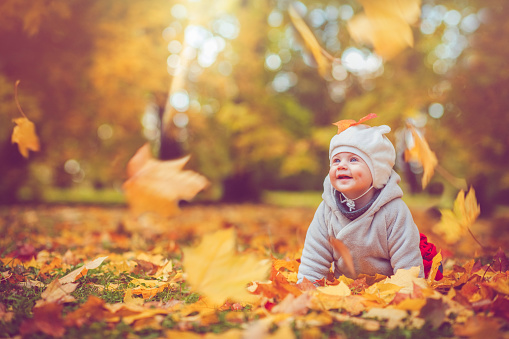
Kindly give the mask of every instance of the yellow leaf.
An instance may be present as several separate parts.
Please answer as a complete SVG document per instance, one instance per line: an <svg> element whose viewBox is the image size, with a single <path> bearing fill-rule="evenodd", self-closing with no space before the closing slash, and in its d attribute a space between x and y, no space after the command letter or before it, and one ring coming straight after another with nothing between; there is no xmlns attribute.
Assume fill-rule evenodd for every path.
<svg viewBox="0 0 509 339"><path fill-rule="evenodd" d="M452 210L442 209L440 211L442 215L440 222L433 227L433 231L442 236L447 243L451 244L455 243L468 233L469 228L476 220L480 213L480 208L477 202L474 189L471 187L465 197L465 192L462 190L458 193Z"/></svg>
<svg viewBox="0 0 509 339"><path fill-rule="evenodd" d="M391 59L408 46L413 46L413 36L410 24L414 23L419 17L420 13L420 0L358 0L364 6L364 12L353 17L348 23L348 29L353 39L360 43L368 43L373 45L376 53L387 60Z"/></svg>
<svg viewBox="0 0 509 339"><path fill-rule="evenodd" d="M294 7L290 4L288 11L293 24L302 37L306 45L311 52L317 64L320 75L324 76L329 68L330 63L328 59L332 59L328 54L320 45L315 36L309 28L303 19ZM327 59L326 54L328 57Z"/></svg>
<svg viewBox="0 0 509 339"><path fill-rule="evenodd" d="M318 287L317 290L322 293L330 295L341 296L347 296L351 295L351 291L349 287L342 281L337 285L322 287Z"/></svg>
<svg viewBox="0 0 509 339"><path fill-rule="evenodd" d="M428 280L428 284L430 284L434 281L439 268L441 264L442 258L441 252L440 250L434 258L433 256L432 265L429 273Z"/></svg>
<svg viewBox="0 0 509 339"><path fill-rule="evenodd" d="M30 120L25 117L13 119L16 124L13 130L11 141L13 143L17 143L19 151L23 157L28 158L29 156L29 150L36 151L40 151L40 146L39 139L35 131L35 126Z"/></svg>
<svg viewBox="0 0 509 339"><path fill-rule="evenodd" d="M405 150L405 161L416 161L422 165L423 169L422 183L422 187L425 188L429 182L434 173L434 170L438 163L435 153L430 149L428 144L424 138L418 133L412 125L408 124L407 127L411 132L414 142L414 146L410 149Z"/></svg>
<svg viewBox="0 0 509 339"><path fill-rule="evenodd" d="M178 210L178 204L179 200L190 200L200 191L208 185L208 180L199 174L188 170L182 170L191 157L189 156L176 160L168 161L162 161L154 159L147 155L148 146L144 146L133 156L128 165L128 173L132 176L124 183L123 187L127 200L132 211L136 214L141 214L147 212L153 212L163 216L170 216L175 214Z"/></svg>
<svg viewBox="0 0 509 339"><path fill-rule="evenodd" d="M423 288L428 288L427 281L423 278L418 277L420 271L420 267L413 267L409 269L398 269L394 275L390 277L388 277L384 283L388 283L402 287L402 289L398 292L403 293L408 293L408 294L412 292L414 288L414 284L415 284Z"/></svg>
<svg viewBox="0 0 509 339"><path fill-rule="evenodd" d="M100 257L94 260L89 262L77 269L71 272L65 276L59 279L59 281L62 285L68 283L73 282L85 275L88 271L90 269L94 269L100 266L100 265L107 257L108 256L104 257Z"/></svg>
<svg viewBox="0 0 509 339"><path fill-rule="evenodd" d="M193 248L187 248L183 249L183 262L184 272L187 273L187 280L193 289L203 295L215 306L220 306L228 299L241 302L255 300L254 296L248 293L246 289L248 282L265 280L271 266L271 262L262 262L252 255L240 255L235 252L235 237L233 229L227 229L218 231L212 234L204 236L200 244Z"/></svg>

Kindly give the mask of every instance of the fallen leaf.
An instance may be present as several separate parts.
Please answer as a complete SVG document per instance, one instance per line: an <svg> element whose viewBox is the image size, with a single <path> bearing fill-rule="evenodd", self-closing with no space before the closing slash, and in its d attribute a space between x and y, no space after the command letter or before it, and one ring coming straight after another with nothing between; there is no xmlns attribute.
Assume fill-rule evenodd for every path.
<svg viewBox="0 0 509 339"><path fill-rule="evenodd" d="M271 313L283 313L295 315L306 315L309 307L309 303L311 299L311 295L307 293L304 293L297 297L289 293L279 304L272 308Z"/></svg>
<svg viewBox="0 0 509 339"><path fill-rule="evenodd" d="M226 229L204 236L200 244L196 247L183 249L183 262L184 271L187 275L187 280L193 289L204 295L215 307L219 307L228 299L240 302L256 300L247 292L246 288L249 282L265 280L271 266L270 262L262 262L253 255L243 254L237 254L235 250L235 235L233 229Z"/></svg>
<svg viewBox="0 0 509 339"><path fill-rule="evenodd" d="M368 43L373 45L375 52L382 57L387 60L391 59L401 52L405 48L413 46L413 34L410 25L419 19L420 12L420 0L359 0L364 9L364 13L359 14L350 19L347 26L349 32L353 39L360 43Z"/></svg>
<svg viewBox="0 0 509 339"><path fill-rule="evenodd" d="M86 263L86 264L71 272L65 276L59 279L59 280L62 285L68 283L73 282L86 275L89 269L94 269L100 266L103 261L107 258L107 256L105 257L101 257L97 258L94 260Z"/></svg>
<svg viewBox="0 0 509 339"><path fill-rule="evenodd" d="M40 332L53 337L62 337L65 333L65 328L62 319L62 314L63 304L48 303L42 306L34 308L33 313L33 318L23 321L20 326L20 332L25 338L27 334L30 334Z"/></svg>
<svg viewBox="0 0 509 339"><path fill-rule="evenodd" d="M41 295L41 299L37 300L35 307L41 307L49 303L61 303L72 302L76 299L70 294L77 288L78 284L76 283L71 283L61 284L60 279L55 279L47 286L45 291Z"/></svg>
<svg viewBox="0 0 509 339"><path fill-rule="evenodd" d="M434 258L433 256L432 265L429 273L428 280L427 279L429 285L430 284L435 281L436 276L440 266L442 262L442 257L441 252L440 250Z"/></svg>
<svg viewBox="0 0 509 339"><path fill-rule="evenodd" d="M391 284L402 287L402 289L398 292L402 293L406 293L411 294L414 290L414 284L415 284L423 288L428 288L428 284L424 278L420 278L418 277L420 269L419 267L413 267L409 269L398 269L394 275L386 279L384 283Z"/></svg>
<svg viewBox="0 0 509 339"><path fill-rule="evenodd" d="M437 328L443 323L446 317L446 311L449 307L448 305L443 303L442 299L427 298L425 304L420 310L419 317L423 318L433 326L431 327Z"/></svg>
<svg viewBox="0 0 509 339"><path fill-rule="evenodd" d="M438 163L435 153L431 150L427 142L417 131L413 125L407 124L408 131L410 130L414 144L412 148L407 148L404 153L404 158L407 162L411 161L415 161L419 163L423 168L423 175L421 181L423 189L426 187L434 173L434 170Z"/></svg>
<svg viewBox="0 0 509 339"><path fill-rule="evenodd" d="M343 296L343 297L351 295L351 291L349 287L342 281L337 285L333 286L319 287L316 289L321 293L337 296Z"/></svg>
<svg viewBox="0 0 509 339"><path fill-rule="evenodd" d="M40 151L40 142L35 130L35 125L29 119L25 117L13 119L13 120L16 125L13 130L11 141L13 143L17 143L20 154L27 159L29 156L29 150L36 151Z"/></svg>
<svg viewBox="0 0 509 339"><path fill-rule="evenodd" d="M393 329L397 327L404 327L403 321L409 316L407 312L408 311L396 309L380 308L372 308L362 315L363 318L372 319L387 320L386 327L389 329Z"/></svg>
<svg viewBox="0 0 509 339"><path fill-rule="evenodd" d="M131 176L123 185L124 191L131 210L134 214L139 215L148 212L152 212L165 217L175 215L179 209L177 203L181 200L191 200L194 196L208 185L208 180L199 174L189 170L182 170L191 157L187 156L180 159L168 161L160 161L147 156L147 147L143 146L133 157L128 164L128 171Z"/></svg>

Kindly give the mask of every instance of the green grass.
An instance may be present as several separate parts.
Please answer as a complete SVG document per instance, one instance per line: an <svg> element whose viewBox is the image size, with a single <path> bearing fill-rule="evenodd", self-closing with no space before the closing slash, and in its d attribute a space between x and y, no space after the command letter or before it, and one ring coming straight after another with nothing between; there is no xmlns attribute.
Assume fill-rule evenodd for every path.
<svg viewBox="0 0 509 339"><path fill-rule="evenodd" d="M43 201L50 203L87 203L110 204L124 204L126 201L122 192L112 189L106 189L98 190L88 187L77 187L69 189L47 188L43 193Z"/></svg>
<svg viewBox="0 0 509 339"><path fill-rule="evenodd" d="M319 205L322 200L322 191L266 191L263 194L262 199L263 203L279 206L286 207L310 207L315 208Z"/></svg>

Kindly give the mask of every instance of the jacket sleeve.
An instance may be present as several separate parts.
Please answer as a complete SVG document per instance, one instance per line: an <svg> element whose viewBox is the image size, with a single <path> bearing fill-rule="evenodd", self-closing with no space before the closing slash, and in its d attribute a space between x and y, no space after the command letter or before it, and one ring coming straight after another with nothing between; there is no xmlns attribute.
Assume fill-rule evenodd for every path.
<svg viewBox="0 0 509 339"><path fill-rule="evenodd" d="M302 282L303 278L306 277L309 281L314 282L324 277L328 274L331 264L333 261L333 250L328 240L328 231L324 216L325 208L325 204L323 201L319 206L308 229L302 254L298 275L298 283Z"/></svg>
<svg viewBox="0 0 509 339"><path fill-rule="evenodd" d="M414 222L410 211L405 203L400 199L396 199L387 205L389 212L387 215L388 221L387 234L390 259L394 274L399 269L409 269L417 265L420 268L419 277L424 279L424 273L423 260L419 249L420 239L419 230Z"/></svg>

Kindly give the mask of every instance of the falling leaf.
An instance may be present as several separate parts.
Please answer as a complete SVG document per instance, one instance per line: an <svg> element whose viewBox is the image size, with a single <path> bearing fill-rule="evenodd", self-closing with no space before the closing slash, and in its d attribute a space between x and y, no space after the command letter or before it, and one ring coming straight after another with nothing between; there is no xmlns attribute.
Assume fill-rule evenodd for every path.
<svg viewBox="0 0 509 339"><path fill-rule="evenodd" d="M138 215L148 212L153 212L163 216L173 216L178 210L178 202L181 200L191 200L194 196L208 185L208 180L199 174L189 170L182 170L191 157L189 156L176 160L166 161L155 160L147 155L148 150L147 146L143 146L133 157L128 164L128 173L132 176L124 183L123 187L127 200L132 211Z"/></svg>
<svg viewBox="0 0 509 339"><path fill-rule="evenodd" d="M233 229L227 229L218 231L212 234L204 236L200 244L196 247L183 249L183 262L184 270L187 274L187 280L193 289L204 295L215 307L220 306L228 299L234 300L240 302L253 300L253 296L248 293L246 289L248 283L265 279L270 269L271 264L267 262L262 262L253 255L244 254L240 255L235 252L235 235Z"/></svg>
<svg viewBox="0 0 509 339"><path fill-rule="evenodd" d="M354 120L341 120L337 122L336 122L332 124L338 126L338 130L337 134L339 134L348 128L352 126L358 125L363 123L366 121L377 117L376 113L371 113L366 116L362 118L357 122Z"/></svg>
<svg viewBox="0 0 509 339"><path fill-rule="evenodd" d="M426 140L421 136L411 124L407 124L407 128L410 130L414 143L413 147L405 150L404 158L407 162L411 161L415 161L419 163L423 168L423 174L421 182L424 189L429 182L434 173L434 170L438 163L435 153L430 149L428 144Z"/></svg>
<svg viewBox="0 0 509 339"><path fill-rule="evenodd" d="M310 50L318 66L319 73L323 76L327 73L330 65L330 60L333 59L320 45L315 36L310 29L293 5L290 5L288 11L291 19L294 26L300 34L309 50Z"/></svg>
<svg viewBox="0 0 509 339"><path fill-rule="evenodd" d="M410 25L414 23L419 17L420 13L420 0L358 0L364 6L364 12L353 17L348 23L348 30L353 39L360 43L368 43L373 45L375 52L386 60L390 60L406 48L413 45L413 34Z"/></svg>
<svg viewBox="0 0 509 339"><path fill-rule="evenodd" d="M341 241L340 240L330 236L329 241L332 246L340 255L343 259L348 269L348 274L349 272L350 277L356 277L355 266L354 268L353 258L350 251L346 245Z"/></svg>
<svg viewBox="0 0 509 339"><path fill-rule="evenodd" d="M59 280L62 285L68 283L73 282L86 275L89 269L94 269L100 266L103 261L107 258L107 256L105 257L100 257L92 261L86 263L86 264L71 272L65 276L59 279Z"/></svg>
<svg viewBox="0 0 509 339"><path fill-rule="evenodd" d="M440 222L433 227L433 231L443 236L444 239L447 243L452 244L460 240L466 233L470 231L470 227L475 221L480 214L480 208L477 202L474 189L471 187L467 194L462 190L458 193L452 210L442 209L440 211L442 215Z"/></svg>
<svg viewBox="0 0 509 339"><path fill-rule="evenodd" d="M23 157L28 158L29 156L29 150L36 151L40 151L40 146L39 139L35 131L35 126L29 119L25 117L13 119L16 124L13 130L11 141L13 143L17 143L19 151Z"/></svg>

